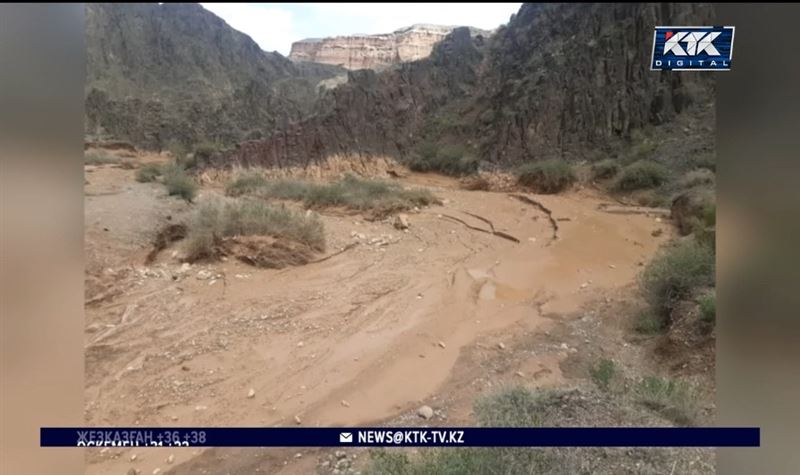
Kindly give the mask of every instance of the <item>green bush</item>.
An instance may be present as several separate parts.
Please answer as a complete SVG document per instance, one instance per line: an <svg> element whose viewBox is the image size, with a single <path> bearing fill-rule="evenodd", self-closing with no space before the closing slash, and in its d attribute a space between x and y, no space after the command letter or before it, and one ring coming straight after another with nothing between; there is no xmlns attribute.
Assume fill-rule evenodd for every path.
<svg viewBox="0 0 800 475"><path fill-rule="evenodd" d="M173 139L168 142L167 146L167 150L172 157L175 161L180 162L185 159L189 152L190 151L188 146L182 142L176 139Z"/></svg>
<svg viewBox="0 0 800 475"><path fill-rule="evenodd" d="M713 185L715 182L715 173L708 169L701 168L692 170L684 174L679 181L679 187L686 189L702 185Z"/></svg>
<svg viewBox="0 0 800 475"><path fill-rule="evenodd" d="M665 320L657 316L652 311L648 310L638 314L635 325L635 330L640 333L647 335L654 335L663 333L666 328L665 325Z"/></svg>
<svg viewBox="0 0 800 475"><path fill-rule="evenodd" d="M712 249L694 240L686 240L664 250L650 262L643 273L641 285L646 299L652 311L666 326L677 303L689 297L693 291L699 288L713 285L715 280L715 257Z"/></svg>
<svg viewBox="0 0 800 475"><path fill-rule="evenodd" d="M213 201L202 203L195 212L190 222L185 243L187 256L190 261L213 256L213 246L223 237L258 235L285 239L303 244L316 251L321 251L325 248L324 225L316 214L307 215L301 212L291 210L285 206L272 206L255 200L225 202Z"/></svg>
<svg viewBox="0 0 800 475"><path fill-rule="evenodd" d="M619 163L615 160L611 159L607 159L593 164L591 169L592 171L592 175L594 179L608 179L612 178L616 176L620 169Z"/></svg>
<svg viewBox="0 0 800 475"><path fill-rule="evenodd" d="M712 293L704 295L699 302L700 316L701 320L705 323L713 325L715 321L716 317L716 306L715 295Z"/></svg>
<svg viewBox="0 0 800 475"><path fill-rule="evenodd" d="M238 176L231 182L227 184L225 191L228 196L240 196L246 194L251 194L267 186L268 182L266 178L263 175L256 172L249 172Z"/></svg>
<svg viewBox="0 0 800 475"><path fill-rule="evenodd" d="M709 247L715 251L716 249L716 203L709 203L703 208L702 219L703 225L697 226L694 230L694 234L697 241Z"/></svg>
<svg viewBox="0 0 800 475"><path fill-rule="evenodd" d="M338 181L327 184L320 184L298 180L284 179L271 181L252 175L244 175L228 185L226 192L230 195L236 196L246 194L269 199L283 199L303 202L306 206L315 208L340 207L373 213L379 217L394 212L438 203L437 198L425 189L405 189L395 183L384 181L362 179L349 175Z"/></svg>
<svg viewBox="0 0 800 475"><path fill-rule="evenodd" d="M716 222L716 213L715 196L713 188L704 186L698 186L683 191L677 194L671 201L670 209L672 217L682 235L686 235L692 233L699 237L704 231L709 230L713 235L713 229Z"/></svg>
<svg viewBox="0 0 800 475"><path fill-rule="evenodd" d="M615 185L616 190L627 191L658 187L665 183L669 178L669 172L664 166L655 162L640 160L629 165L622 169Z"/></svg>
<svg viewBox="0 0 800 475"><path fill-rule="evenodd" d="M195 196L197 189L197 185L193 179L188 175L183 167L178 164L173 162L165 166L162 170L163 178L163 182L170 196L178 196L191 203Z"/></svg>
<svg viewBox="0 0 800 475"><path fill-rule="evenodd" d="M655 152L657 147L656 143L647 138L642 134L637 134L638 138L633 139L640 142L630 148L630 156L633 161L640 160L648 160Z"/></svg>
<svg viewBox="0 0 800 475"><path fill-rule="evenodd" d="M683 381L676 380L654 376L647 376L637 386L635 391L638 399L643 405L680 425L693 425L697 415L697 409L694 403L693 391L689 384Z"/></svg>
<svg viewBox="0 0 800 475"><path fill-rule="evenodd" d="M452 176L462 176L472 174L477 172L479 160L471 154L462 146L454 146L450 145L440 146L430 142L424 142L418 146L415 154L408 165L411 170L421 172L437 172Z"/></svg>
<svg viewBox="0 0 800 475"><path fill-rule="evenodd" d="M590 368L590 374L594 382L603 390L608 390L611 382L616 373L616 368L614 362L608 359L602 359L597 365Z"/></svg>
<svg viewBox="0 0 800 475"><path fill-rule="evenodd" d="M194 154L197 158L204 159L208 159L212 157L222 149L222 147L219 143L206 141L197 145L194 149Z"/></svg>
<svg viewBox="0 0 800 475"><path fill-rule="evenodd" d="M486 427L530 427L542 425L542 408L546 395L535 393L521 386L512 386L478 399L475 405L475 413L480 425Z"/></svg>
<svg viewBox="0 0 800 475"><path fill-rule="evenodd" d="M703 168L708 169L712 171L716 171L716 167L715 156L713 153L704 153L690 158L688 165L695 168Z"/></svg>
<svg viewBox="0 0 800 475"><path fill-rule="evenodd" d="M157 163L148 163L137 170L136 176L136 180L141 183L152 182L156 180L162 173L161 166Z"/></svg>
<svg viewBox="0 0 800 475"><path fill-rule="evenodd" d="M222 145L216 142L206 141L195 146L190 160L188 159L184 164L186 168L193 168L198 166L208 164L212 158L222 150Z"/></svg>
<svg viewBox="0 0 800 475"><path fill-rule="evenodd" d="M556 193L565 189L576 181L576 175L571 165L563 160L554 159L530 163L527 163L519 167L516 172L518 182L520 185L528 187L539 193Z"/></svg>

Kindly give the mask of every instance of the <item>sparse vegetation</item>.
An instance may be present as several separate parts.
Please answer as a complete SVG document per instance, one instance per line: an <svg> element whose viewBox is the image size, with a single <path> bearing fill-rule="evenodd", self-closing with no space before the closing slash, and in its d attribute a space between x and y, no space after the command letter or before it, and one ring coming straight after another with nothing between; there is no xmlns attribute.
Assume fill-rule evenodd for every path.
<svg viewBox="0 0 800 475"><path fill-rule="evenodd" d="M688 165L690 167L699 168L703 168L708 169L712 171L716 171L716 167L715 156L713 153L702 153L702 154L691 156Z"/></svg>
<svg viewBox="0 0 800 475"><path fill-rule="evenodd" d="M590 368L590 375L597 386L604 390L608 390L610 388L610 384L616 373L616 367L613 361L606 359L602 359L598 364Z"/></svg>
<svg viewBox="0 0 800 475"><path fill-rule="evenodd" d="M683 175L679 181L679 187L686 189L703 185L713 185L715 182L715 175L713 171L705 168L697 168L699 169L692 170Z"/></svg>
<svg viewBox="0 0 800 475"><path fill-rule="evenodd" d="M647 301L653 314L661 320L663 327L670 320L673 309L678 302L689 297L694 290L703 287L714 285L715 257L712 249L695 241L690 239L668 248L655 257L646 268L642 277L642 287Z"/></svg>
<svg viewBox="0 0 800 475"><path fill-rule="evenodd" d="M653 376L647 376L636 386L636 394L638 399L643 405L680 425L692 425L697 417L697 409L694 404L693 392L689 384L683 381Z"/></svg>
<svg viewBox="0 0 800 475"><path fill-rule="evenodd" d="M193 152L195 160L208 160L221 150L222 146L216 142L207 141L199 144L195 147Z"/></svg>
<svg viewBox="0 0 800 475"><path fill-rule="evenodd" d="M84 165L104 165L119 164L123 161L121 158L109 155L101 154L86 154L84 157Z"/></svg>
<svg viewBox="0 0 800 475"><path fill-rule="evenodd" d="M183 159L184 160L190 151L188 146L176 139L168 141L167 150L174 160L180 163Z"/></svg>
<svg viewBox="0 0 800 475"><path fill-rule="evenodd" d="M226 202L211 201L200 204L190 222L186 240L186 252L189 260L196 260L214 256L214 247L222 238L234 236L268 236L300 243L316 251L322 251L325 247L324 228L321 220L315 215L306 215L282 205L274 206L258 201L248 200L242 201L235 200Z"/></svg>
<svg viewBox="0 0 800 475"><path fill-rule="evenodd" d="M654 188L656 189L642 190L636 194L634 198L636 203L640 206L653 207L670 207L670 199L668 190L665 190L664 187Z"/></svg>
<svg viewBox="0 0 800 475"><path fill-rule="evenodd" d="M268 186L269 184L268 180L262 175L256 172L247 172L239 174L234 180L227 184L225 191L228 196L238 196L255 193L259 190Z"/></svg>
<svg viewBox="0 0 800 475"><path fill-rule="evenodd" d="M248 174L238 178L228 185L226 192L233 197L247 194L269 199L283 199L303 202L306 206L315 208L342 207L363 212L367 212L377 217L382 217L391 213L405 210L418 206L425 206L439 202L427 189L404 189L400 185L389 182L363 179L348 175L339 181L327 184L319 184L305 181L284 179L276 180L268 180L258 175Z"/></svg>
<svg viewBox="0 0 800 475"><path fill-rule="evenodd" d="M637 130L634 134L633 140L639 142L631 147L629 156L631 161L649 160L655 152L657 148L657 146L655 142L645 136L645 134Z"/></svg>
<svg viewBox="0 0 800 475"><path fill-rule="evenodd" d="M539 193L557 193L564 190L576 181L576 175L571 165L564 160L554 159L535 162L527 163L519 167L516 172L517 178L519 184L530 188Z"/></svg>
<svg viewBox="0 0 800 475"><path fill-rule="evenodd" d="M715 203L711 202L705 204L702 209L700 218L696 220L692 227L692 231L697 241L702 244L709 247L714 251L716 248L716 207Z"/></svg>
<svg viewBox="0 0 800 475"><path fill-rule="evenodd" d="M607 159L594 163L591 168L593 179L609 179L616 176L620 169L619 163L613 159Z"/></svg>
<svg viewBox="0 0 800 475"><path fill-rule="evenodd" d="M191 176L188 175L183 167L177 163L172 162L162 167L163 181L170 196L178 196L189 202L193 202L197 189L197 185Z"/></svg>
<svg viewBox="0 0 800 475"><path fill-rule="evenodd" d="M639 313L636 319L634 328L638 332L647 335L654 335L663 333L665 329L665 320L657 316L651 311L649 309Z"/></svg>
<svg viewBox="0 0 800 475"><path fill-rule="evenodd" d="M700 298L699 305L700 313L700 317L701 321L709 325L713 325L715 323L716 315L716 301L714 293L708 293Z"/></svg>
<svg viewBox="0 0 800 475"><path fill-rule="evenodd" d="M136 180L141 183L152 182L156 180L162 174L161 165L157 163L148 163L137 170L136 176Z"/></svg>
<svg viewBox="0 0 800 475"><path fill-rule="evenodd" d="M431 142L425 142L417 148L416 154L408 164L410 169L420 172L437 172L453 176L461 176L473 174L478 170L478 159L468 152L464 147L449 145L439 146Z"/></svg>
<svg viewBox="0 0 800 475"><path fill-rule="evenodd" d="M682 235L693 233L697 236L703 233L698 233L698 231L703 231L707 228L713 228L716 221L716 211L714 191L712 187L706 186L697 186L678 193L672 200L670 208L674 219Z"/></svg>
<svg viewBox="0 0 800 475"><path fill-rule="evenodd" d="M669 171L662 165L652 161L641 160L633 163L622 169L618 178L615 184L615 188L620 191L628 191L658 187L666 182L669 178Z"/></svg>
<svg viewBox="0 0 800 475"><path fill-rule="evenodd" d="M542 424L542 418L543 414L542 407L547 397L546 393L535 393L521 386L513 386L499 391L499 392L482 397L475 403L475 412L479 425L486 427L534 427Z"/></svg>
<svg viewBox="0 0 800 475"><path fill-rule="evenodd" d="M432 450L423 452L419 458L413 460L405 454L381 450L371 451L372 466L368 468L367 473L378 475L398 475L447 474L458 475L468 473L493 474L548 473L555 463L552 452L539 449L523 448L461 448L457 449ZM512 387L482 398L476 403L475 412L481 427L535 427L543 424L543 416L554 403L549 393L536 393L522 387Z"/></svg>

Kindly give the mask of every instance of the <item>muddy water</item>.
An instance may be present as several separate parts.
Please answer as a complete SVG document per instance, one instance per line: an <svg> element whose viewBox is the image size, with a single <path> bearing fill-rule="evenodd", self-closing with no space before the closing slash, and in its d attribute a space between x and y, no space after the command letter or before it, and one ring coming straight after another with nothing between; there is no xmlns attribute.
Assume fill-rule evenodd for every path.
<svg viewBox="0 0 800 475"><path fill-rule="evenodd" d="M426 178L446 204L411 215L411 230L403 234L384 223L365 223L357 217L323 217L333 248L351 242L354 229L370 236L394 235L390 246L362 244L325 262L280 271L256 270L234 262L221 263L215 271L228 277L217 285L190 277L149 299L119 298L116 307L137 303L137 322L106 341L116 352L86 368L96 384L86 390L93 423L118 424L253 426L258 425L356 425L379 421L413 408L445 385L464 347L478 341L542 327L548 313L570 312L607 290L631 283L640 269L638 262L649 259L666 235L654 239L649 233L663 225L647 216L612 214L597 210L602 198L585 193L536 198L559 220L559 238L553 242L551 223L541 210L501 193L450 190L452 179ZM89 473L124 473L132 464L126 451L116 458L92 457ZM518 244L443 218L442 213L454 216L475 227L488 227L472 213L490 220L495 228L520 240ZM163 465L162 452L150 452L134 464L146 474ZM558 377L557 359L537 361L529 370L547 377ZM194 450L174 454L184 473L192 473ZM136 371L120 372L140 355L145 355ZM90 310L90 317L103 317L104 308ZM165 284L153 281L142 285L161 288ZM244 397L251 387L256 391L252 399ZM179 389L191 383L191 392Z"/></svg>

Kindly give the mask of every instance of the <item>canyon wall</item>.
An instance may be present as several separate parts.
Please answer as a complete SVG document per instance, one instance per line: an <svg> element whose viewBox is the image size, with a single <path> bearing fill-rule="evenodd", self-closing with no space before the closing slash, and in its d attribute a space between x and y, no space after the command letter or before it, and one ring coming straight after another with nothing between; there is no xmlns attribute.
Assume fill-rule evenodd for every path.
<svg viewBox="0 0 800 475"><path fill-rule="evenodd" d="M86 134L88 140L126 140L142 148L160 149L175 141L190 144L213 141L227 146L249 138L264 136L309 113L316 99L316 87L319 82L346 73L339 68L313 63L296 64L279 54L265 52L248 36L233 29L221 19L198 4L89 3L86 7Z"/></svg>
<svg viewBox="0 0 800 475"><path fill-rule="evenodd" d="M635 131L667 123L693 106L714 107L713 73L656 72L648 70L654 26L673 24L713 24L713 10L709 4L617 4L524 4L507 25L500 28L490 37L474 36L465 28L457 28L435 46L430 57L381 72L354 71L346 83L322 96L314 116L289 125L264 140L244 143L234 152L217 160L216 165L227 166L233 163L268 166L302 165L325 159L329 155L388 156L407 162L432 149L451 148L482 163L504 166L546 158L590 158L613 148L617 143L629 141Z"/></svg>
<svg viewBox="0 0 800 475"><path fill-rule="evenodd" d="M295 61L306 61L339 66L350 70L363 69L380 70L396 64L418 60L429 56L434 46L452 31L455 27L419 24L386 34L356 35L307 39L293 43L289 58ZM472 29L473 34L487 35L490 33L477 29Z"/></svg>

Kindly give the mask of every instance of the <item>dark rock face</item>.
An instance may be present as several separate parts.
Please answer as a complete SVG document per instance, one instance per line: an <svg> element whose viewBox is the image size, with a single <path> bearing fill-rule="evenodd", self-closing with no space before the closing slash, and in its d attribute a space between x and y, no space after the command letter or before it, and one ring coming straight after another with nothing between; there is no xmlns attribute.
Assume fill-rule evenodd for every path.
<svg viewBox="0 0 800 475"><path fill-rule="evenodd" d="M235 152L214 161L219 167L235 163L270 166L306 165L334 154L358 156L386 155L402 160L412 157L420 143L458 144L482 161L504 165L550 157L580 157L626 139L637 129L666 122L696 103L708 104L714 100L712 73L670 73L649 71L654 25L712 24L713 12L708 4L625 4L527 4L489 39L470 36L468 29L457 29L436 45L430 57L379 73L364 71L350 72L348 83L328 92L317 105L314 116L292 124L263 140L244 143Z"/></svg>
<svg viewBox="0 0 800 475"><path fill-rule="evenodd" d="M320 99L314 116L294 124L264 140L242 143L234 154L219 158L214 165L223 166L235 162L247 166L302 166L322 160L331 155L373 156L380 155L402 157L411 153L411 147L419 140L418 135L430 115L451 101L466 100L475 88L477 81L476 70L482 59L483 37L471 38L469 28L457 28L434 48L432 55L424 60L401 64L398 68L380 73L369 70L349 71L348 83L330 91Z"/></svg>
<svg viewBox="0 0 800 475"><path fill-rule="evenodd" d="M593 145L601 145L619 137L629 137L631 130L668 121L683 110L694 100L707 101L712 97L709 73L691 74L655 72L649 70L654 25L712 24L711 6L695 4L526 4L505 28L495 36L489 56L491 64L484 79L485 88L478 100L495 119L477 131L483 140L482 150L489 159L513 161L551 156L560 157Z"/></svg>
<svg viewBox="0 0 800 475"><path fill-rule="evenodd" d="M86 132L90 139L107 137L126 140L144 148L159 149L174 139L187 144L209 141L231 144L253 136L263 135L285 126L309 112L316 98L316 82L343 73L339 68L322 65L296 65L279 54L264 52L247 36L231 28L222 20L196 4L122 4L105 3L86 5L87 79L86 86Z"/></svg>

